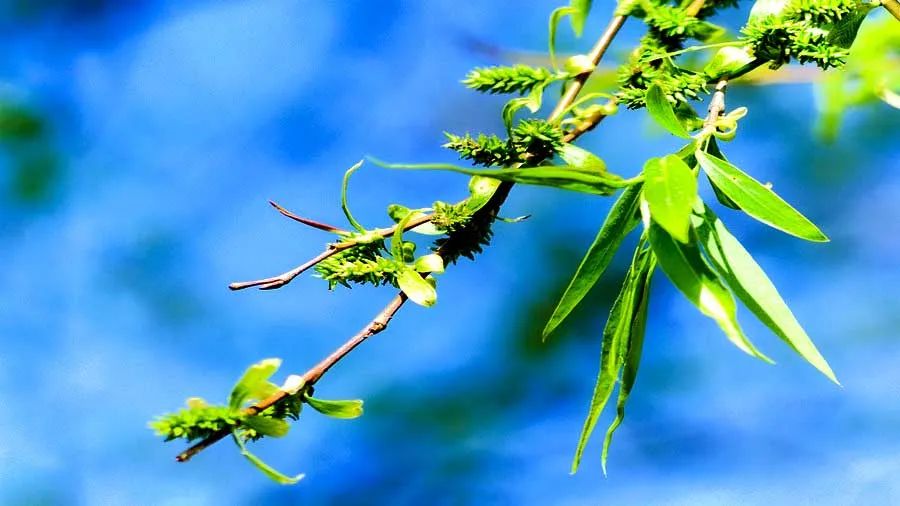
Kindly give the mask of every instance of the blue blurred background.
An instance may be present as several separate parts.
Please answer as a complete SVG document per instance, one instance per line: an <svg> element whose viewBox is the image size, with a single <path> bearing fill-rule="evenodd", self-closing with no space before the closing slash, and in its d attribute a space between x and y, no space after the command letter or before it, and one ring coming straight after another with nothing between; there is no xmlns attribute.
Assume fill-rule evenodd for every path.
<svg viewBox="0 0 900 506"><path fill-rule="evenodd" d="M196 395L221 402L246 365L268 356L284 358L284 372L302 372L360 327L393 295L390 289L326 290L323 282L306 276L278 292L228 292L228 282L276 274L316 254L328 237L279 217L265 202L270 198L306 216L340 224L339 183L343 170L366 154L397 161L451 161L454 156L440 149L443 131L500 131L500 98L469 93L457 83L468 69L545 51L547 15L560 1L364 1L6 0L0 4L0 305L0 503L5 504L757 504L900 504L900 259L900 155L897 112L881 104L850 112L835 143L824 143L815 135L816 95L809 84L732 88L728 104L750 106L737 141L723 147L731 159L777 189L832 236L829 245L805 244L728 211L722 216L762 263L843 381L843 390L828 382L743 311L742 320L757 344L780 363L772 367L741 354L659 276L655 284L645 356L628 416L612 448L609 478L601 477L597 436L578 475L567 474L598 366L600 329L629 255L621 255L590 301L551 343L540 344L539 331L609 207L607 200L541 189L517 188L504 211L509 216L533 214L524 224L497 224L494 244L475 264L464 260L440 279L440 301L434 309L407 307L388 329L334 369L317 389L324 398L365 398L366 416L350 423L306 412L287 439L256 444L256 452L287 473L308 473L297 487L277 486L253 470L230 444L219 444L186 465L173 462L181 443L162 444L146 427L146 421ZM451 175L395 173L369 165L351 185L351 206L368 226L384 225L389 202L421 206L465 196L465 179ZM669 152L679 144L651 125L645 114L622 111L583 140L618 172L633 175L645 158ZM583 42L561 34L561 51L585 51L613 7L597 1ZM631 22L609 56L623 57L642 30ZM739 27L740 13L730 13L722 23Z"/></svg>

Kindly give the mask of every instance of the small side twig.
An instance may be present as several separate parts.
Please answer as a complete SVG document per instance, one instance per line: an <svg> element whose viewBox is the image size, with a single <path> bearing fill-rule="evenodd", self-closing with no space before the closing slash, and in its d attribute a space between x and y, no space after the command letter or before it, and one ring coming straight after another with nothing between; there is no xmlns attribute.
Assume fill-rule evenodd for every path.
<svg viewBox="0 0 900 506"><path fill-rule="evenodd" d="M262 290L270 290L283 287L305 271L333 255L358 245L360 241L348 240L329 244L326 249L310 260L295 268L276 276L250 281L230 283L229 288L235 291L257 286ZM424 215L410 220L403 229L408 230L431 221L432 215ZM390 237L396 231L396 225L389 228L374 230L373 234L382 238Z"/></svg>
<svg viewBox="0 0 900 506"><path fill-rule="evenodd" d="M881 0L881 5L889 12L900 22L900 2L897 0Z"/></svg>

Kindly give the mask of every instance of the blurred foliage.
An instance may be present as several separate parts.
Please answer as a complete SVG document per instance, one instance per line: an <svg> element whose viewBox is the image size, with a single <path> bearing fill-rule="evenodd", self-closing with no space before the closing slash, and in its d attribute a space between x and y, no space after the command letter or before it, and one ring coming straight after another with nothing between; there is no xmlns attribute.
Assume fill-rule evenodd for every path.
<svg viewBox="0 0 900 506"><path fill-rule="evenodd" d="M8 177L0 179L5 182L3 190L7 201L31 207L48 203L60 185L61 169L59 157L46 117L38 108L8 99L0 99L0 158L7 167Z"/></svg>

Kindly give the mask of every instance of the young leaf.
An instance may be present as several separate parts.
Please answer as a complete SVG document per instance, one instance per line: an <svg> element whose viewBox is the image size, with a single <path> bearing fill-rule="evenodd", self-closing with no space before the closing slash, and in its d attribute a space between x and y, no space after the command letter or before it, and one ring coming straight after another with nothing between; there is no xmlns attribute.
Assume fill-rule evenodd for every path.
<svg viewBox="0 0 900 506"><path fill-rule="evenodd" d="M316 410L327 416L343 419L355 419L363 414L363 400L327 400L315 398L307 395L305 399L308 404Z"/></svg>
<svg viewBox="0 0 900 506"><path fill-rule="evenodd" d="M855 40L862 23L870 11L875 8L877 4L860 3L854 12L845 16L834 24L830 29L827 38L827 42L843 48L850 48Z"/></svg>
<svg viewBox="0 0 900 506"><path fill-rule="evenodd" d="M630 267L619 293L612 307L602 337L600 368L592 397L588 415L584 423L577 445L571 468L571 474L577 472L585 448L600 416L613 390L624 361L624 354L620 351L627 349L635 308L636 292L640 289L648 255L644 247L645 241L641 241L637 248Z"/></svg>
<svg viewBox="0 0 900 506"><path fill-rule="evenodd" d="M695 245L682 244L675 240L657 225L651 224L649 231L649 239L659 265L672 282L702 313L715 321L733 344L743 351L772 364L771 359L760 353L744 334L736 320L736 305L733 298L706 263Z"/></svg>
<svg viewBox="0 0 900 506"><path fill-rule="evenodd" d="M278 419L262 416L252 416L247 418L243 421L243 425L254 430L261 435L272 437L283 437L289 432L289 426L288 422L282 419Z"/></svg>
<svg viewBox="0 0 900 506"><path fill-rule="evenodd" d="M501 182L497 179L493 179L480 176L473 176L470 180L468 186L470 194L466 206L470 212L475 212L479 210L488 203L495 193Z"/></svg>
<svg viewBox="0 0 900 506"><path fill-rule="evenodd" d="M620 188L630 185L637 181L623 179L616 175L608 173L600 174L594 171L587 171L568 166L541 166L530 168L482 169L471 169L448 164L388 164L381 162L376 162L385 167L393 169L422 170L439 170L484 177L506 182L553 187L568 190L597 195L610 195Z"/></svg>
<svg viewBox="0 0 900 506"><path fill-rule="evenodd" d="M704 213L696 228L701 241L715 268L738 298L769 328L812 365L832 381L839 384L831 368L803 329L766 274L736 238L727 230L722 222L708 207L704 206Z"/></svg>
<svg viewBox="0 0 900 506"><path fill-rule="evenodd" d="M341 195L341 207L349 223L358 231L362 233L366 232L365 228L352 216L349 208L347 196L350 176L362 166L364 160L360 160L346 171L342 180Z"/></svg>
<svg viewBox="0 0 900 506"><path fill-rule="evenodd" d="M589 151L569 143L562 145L558 152L558 156L569 166L582 170L589 171L595 171L599 173L606 172L606 165L604 161Z"/></svg>
<svg viewBox="0 0 900 506"><path fill-rule="evenodd" d="M649 114L658 124L674 135L685 139L690 138L690 135L683 125L678 119L662 88L654 84L649 87L646 96L646 106Z"/></svg>
<svg viewBox="0 0 900 506"><path fill-rule="evenodd" d="M248 400L252 398L257 399L262 399L273 393L279 388L268 380L277 370L281 364L281 359L275 358L268 358L250 366L234 386L229 397L229 406L233 409L238 409Z"/></svg>
<svg viewBox="0 0 900 506"><path fill-rule="evenodd" d="M652 274L655 267L655 260L652 254L647 254L649 258L638 282L633 298L634 307L625 354L623 361L622 376L617 402L616 417L608 428L604 440L601 456L601 465L605 476L607 470L607 463L609 450L614 433L624 420L626 403L634 386L641 358L644 340Z"/></svg>
<svg viewBox="0 0 900 506"><path fill-rule="evenodd" d="M239 448L242 455L246 458L256 467L268 477L279 484L290 485L295 484L304 478L305 474L301 473L291 477L279 472L267 464L258 457L247 450L245 445L240 436L232 432L232 437Z"/></svg>
<svg viewBox="0 0 900 506"><path fill-rule="evenodd" d="M405 268L400 270L396 277L399 287L406 295L410 300L417 304L427 307L433 306L437 300L437 294L433 283L423 277L412 268Z"/></svg>
<svg viewBox="0 0 900 506"><path fill-rule="evenodd" d="M688 242L691 209L697 197L697 183L694 174L684 161L676 155L668 155L662 158L652 158L648 160L643 169L645 179L643 195L648 204L652 219L679 241L684 243Z"/></svg>
<svg viewBox="0 0 900 506"><path fill-rule="evenodd" d="M552 11L549 19L548 50L549 58L554 69L558 67L556 59L556 36L559 23L562 18L575 12L575 10L568 6L561 6Z"/></svg>
<svg viewBox="0 0 900 506"><path fill-rule="evenodd" d="M638 205L642 185L636 184L626 189L617 200L581 262L543 331L544 340L548 337L582 300L599 279L611 261L623 239L638 224Z"/></svg>
<svg viewBox="0 0 900 506"><path fill-rule="evenodd" d="M443 273L445 268L443 258L437 254L428 254L417 258L414 264L414 267L417 272L426 273Z"/></svg>
<svg viewBox="0 0 900 506"><path fill-rule="evenodd" d="M579 38L582 35L586 20L589 14L591 8L592 0L571 0L569 5L572 10L570 16L570 20L573 31Z"/></svg>
<svg viewBox="0 0 900 506"><path fill-rule="evenodd" d="M814 224L767 187L763 185L730 163L705 153L698 149L694 154L701 166L716 186L746 213L759 221L789 234L808 240L818 242L825 242L829 239Z"/></svg>

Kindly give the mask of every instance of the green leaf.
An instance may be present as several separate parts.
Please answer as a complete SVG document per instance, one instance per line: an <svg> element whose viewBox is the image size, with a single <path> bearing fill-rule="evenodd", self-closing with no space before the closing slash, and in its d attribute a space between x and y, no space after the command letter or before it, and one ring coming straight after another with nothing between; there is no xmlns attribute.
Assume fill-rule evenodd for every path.
<svg viewBox="0 0 900 506"><path fill-rule="evenodd" d="M404 292L409 299L415 303L427 307L431 307L436 303L437 299L436 289L433 283L433 279L427 280L412 268L400 269L396 279L400 289Z"/></svg>
<svg viewBox="0 0 900 506"><path fill-rule="evenodd" d="M831 368L808 336L763 270L741 244L726 228L720 219L705 205L703 217L695 217L695 222L700 221L696 229L713 265L737 297L769 328L812 365L832 381L839 384Z"/></svg>
<svg viewBox="0 0 900 506"><path fill-rule="evenodd" d="M443 273L445 268L443 258L437 254L428 254L417 258L414 264L414 267L417 272L424 273Z"/></svg>
<svg viewBox="0 0 900 506"><path fill-rule="evenodd" d="M252 365L247 370L234 386L229 397L229 406L233 409L239 409L248 399L261 399L270 395L279 388L268 380L277 370L281 364L281 359L275 358L269 358Z"/></svg>
<svg viewBox="0 0 900 506"><path fill-rule="evenodd" d="M571 473L577 472L585 448L600 416L613 391L617 378L625 359L624 351L628 348L627 343L630 339L635 310L636 293L641 289L644 277L649 273L648 257L651 256L644 247L645 242L642 238L637 248L630 267L619 293L611 309L603 334L601 349L600 369L592 397L588 415L583 426L572 463Z"/></svg>
<svg viewBox="0 0 900 506"><path fill-rule="evenodd" d="M254 430L261 435L272 437L283 437L289 432L289 425L287 421L264 416L252 416L247 418L243 421L243 425Z"/></svg>
<svg viewBox="0 0 900 506"><path fill-rule="evenodd" d="M683 138L690 138L690 134L678 119L671 104L660 86L654 84L649 87L646 96L646 106L651 118L668 131L674 135Z"/></svg>
<svg viewBox="0 0 900 506"><path fill-rule="evenodd" d="M591 8L592 0L570 0L569 5L572 10L570 16L570 20L573 31L579 38L582 35L585 24Z"/></svg>
<svg viewBox="0 0 900 506"><path fill-rule="evenodd" d="M626 189L613 206L594 240L581 262L543 331L544 340L548 337L583 299L600 278L602 274L608 266L624 238L639 222L638 211L641 189L641 185L637 184Z"/></svg>
<svg viewBox="0 0 900 506"><path fill-rule="evenodd" d="M566 73L571 76L576 76L593 71L596 67L589 56L584 54L577 54L566 59L563 67Z"/></svg>
<svg viewBox="0 0 900 506"><path fill-rule="evenodd" d="M305 477L305 474L301 473L291 477L279 472L267 464L258 457L247 450L245 444L237 434L232 433L232 437L239 448L242 455L268 477L279 484L290 485L295 484Z"/></svg>
<svg viewBox="0 0 900 506"><path fill-rule="evenodd" d="M719 189L707 175L707 179L711 186L718 201L723 205L731 209L740 210L740 207ZM708 140L708 144L706 150L707 153L722 160L727 160L718 147L716 137L710 137Z"/></svg>
<svg viewBox="0 0 900 506"><path fill-rule="evenodd" d="M763 185L730 163L698 150L694 153L701 166L716 186L746 213L759 221L789 234L808 240L818 242L825 242L829 239L809 220L783 200L768 187Z"/></svg>
<svg viewBox="0 0 900 506"><path fill-rule="evenodd" d="M719 49L708 64L704 67L703 72L712 79L718 79L721 77L729 75L740 69L754 60L751 48L745 46L739 47L727 46Z"/></svg>
<svg viewBox="0 0 900 506"><path fill-rule="evenodd" d="M598 174L595 170L587 171L568 166L542 166L530 168L473 169L447 164L389 164L381 162L375 162L384 167L394 169L419 170L437 170L455 172L475 176L479 176L514 183L547 186L596 195L610 195L620 188L633 184L636 180L625 180L618 176L608 173Z"/></svg>
<svg viewBox="0 0 900 506"><path fill-rule="evenodd" d="M308 395L304 397L308 404L316 410L325 415L336 418L345 419L352 419L357 418L363 414L363 400L327 400L315 398Z"/></svg>
<svg viewBox="0 0 900 506"><path fill-rule="evenodd" d="M358 231L362 233L366 232L365 228L355 219L349 209L347 193L348 193L349 180L353 173L359 169L363 165L363 160L360 160L346 171L342 180L341 195L341 207L349 223Z"/></svg>
<svg viewBox="0 0 900 506"><path fill-rule="evenodd" d="M733 344L743 351L772 364L771 359L760 353L744 334L736 320L736 305L732 296L706 263L696 246L679 243L658 226L652 223L649 230L649 239L660 266L671 281L701 312L715 321Z"/></svg>
<svg viewBox="0 0 900 506"><path fill-rule="evenodd" d="M648 254L649 259L642 276L639 280L640 284L636 289L633 298L634 307L624 359L621 382L618 394L616 416L608 428L604 440L601 456L601 463L604 474L606 474L609 449L615 432L624 420L626 404L635 383L641 358L644 340L652 274L655 267L655 259L652 254Z"/></svg>
<svg viewBox="0 0 900 506"><path fill-rule="evenodd" d="M607 168L605 162L600 158L589 151L569 143L565 143L558 151L558 156L570 166L580 170L601 172L600 173L606 172Z"/></svg>
<svg viewBox="0 0 900 506"><path fill-rule="evenodd" d="M501 182L497 179L493 179L480 176L475 176L470 179L468 186L470 196L467 201L466 206L470 212L475 212L479 210L488 203L496 192Z"/></svg>
<svg viewBox="0 0 900 506"><path fill-rule="evenodd" d="M757 0L753 5L750 12L748 21L752 21L769 16L773 16L780 17L783 12L790 3L790 0Z"/></svg>
<svg viewBox="0 0 900 506"><path fill-rule="evenodd" d="M534 87L527 96L511 99L504 107L502 111L502 116L507 133L511 138L514 118L517 111L523 107L527 107L530 112L535 113L541 108L543 92L546 84L541 84Z"/></svg>
<svg viewBox="0 0 900 506"><path fill-rule="evenodd" d="M390 204L387 209L388 215L395 223L399 223L403 218L412 213L409 220L412 220L425 215L420 211L414 211L405 206L398 204ZM415 227L409 231L425 235L443 235L443 232L436 229L432 223L427 222Z"/></svg>
<svg viewBox="0 0 900 506"><path fill-rule="evenodd" d="M645 176L643 198L647 201L652 219L679 241L684 243L688 242L690 223L690 215L693 204L697 197L697 183L694 174L684 161L676 155L668 155L661 158L650 158L642 169Z"/></svg>

